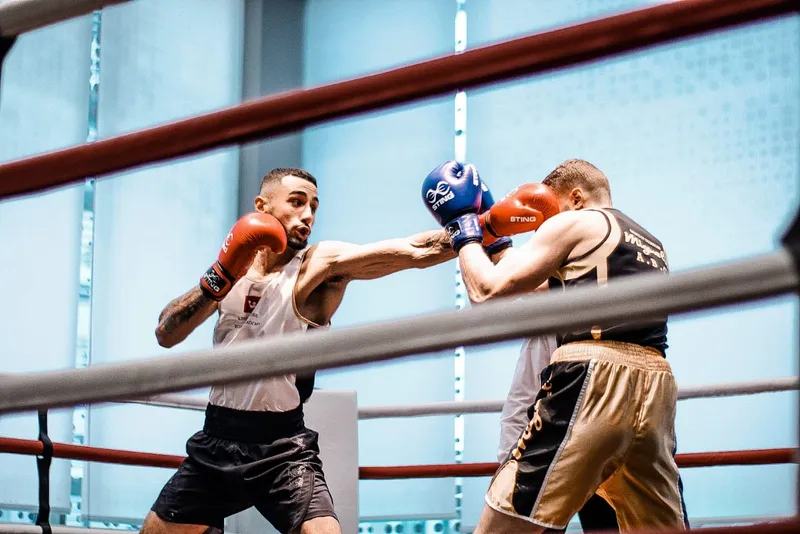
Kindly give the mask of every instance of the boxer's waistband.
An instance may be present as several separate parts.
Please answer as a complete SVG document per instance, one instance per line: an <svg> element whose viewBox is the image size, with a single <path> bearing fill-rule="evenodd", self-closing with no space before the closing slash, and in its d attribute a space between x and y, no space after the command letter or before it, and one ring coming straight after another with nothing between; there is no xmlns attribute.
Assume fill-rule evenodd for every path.
<svg viewBox="0 0 800 534"><path fill-rule="evenodd" d="M208 404L206 411L203 431L209 436L237 441L260 443L270 443L276 439L293 435L304 428L304 417L302 405L292 410L285 412L263 412L239 410Z"/></svg>
<svg viewBox="0 0 800 534"><path fill-rule="evenodd" d="M635 344L616 341L577 341L563 345L555 350L551 358L551 363L575 361L598 360L622 364L631 367L654 371L663 371L671 373L671 367L663 355L656 349Z"/></svg>

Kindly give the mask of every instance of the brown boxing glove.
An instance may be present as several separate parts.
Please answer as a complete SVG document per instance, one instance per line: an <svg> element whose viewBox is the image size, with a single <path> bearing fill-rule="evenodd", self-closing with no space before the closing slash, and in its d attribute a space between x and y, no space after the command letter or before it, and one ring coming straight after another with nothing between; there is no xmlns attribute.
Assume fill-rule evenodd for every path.
<svg viewBox="0 0 800 534"><path fill-rule="evenodd" d="M543 222L560 211L558 199L554 191L549 186L539 183L528 183L520 186L510 192L496 203L485 213L481 215L480 222L486 234L484 245L501 236L511 236L537 230Z"/></svg>
<svg viewBox="0 0 800 534"><path fill-rule="evenodd" d="M234 225L227 236L218 255L218 259L201 278L200 286L204 294L215 301L221 301L229 292L237 280L247 272L259 248L268 248L277 254L283 252L287 246L287 236L284 227L274 216L259 212L243 215Z"/></svg>

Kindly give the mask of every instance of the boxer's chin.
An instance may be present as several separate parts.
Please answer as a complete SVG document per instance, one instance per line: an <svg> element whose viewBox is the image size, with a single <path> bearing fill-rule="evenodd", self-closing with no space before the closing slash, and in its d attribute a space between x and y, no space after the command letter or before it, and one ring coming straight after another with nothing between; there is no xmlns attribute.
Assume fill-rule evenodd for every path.
<svg viewBox="0 0 800 534"><path fill-rule="evenodd" d="M295 250L301 250L307 246L308 239L303 239L303 240L293 237L289 237L287 241L287 246Z"/></svg>

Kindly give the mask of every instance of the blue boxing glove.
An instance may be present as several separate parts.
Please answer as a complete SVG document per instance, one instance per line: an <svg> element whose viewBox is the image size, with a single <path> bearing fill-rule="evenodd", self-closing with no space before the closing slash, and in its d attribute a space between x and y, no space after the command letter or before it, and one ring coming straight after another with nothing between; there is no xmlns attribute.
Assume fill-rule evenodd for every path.
<svg viewBox="0 0 800 534"><path fill-rule="evenodd" d="M472 165L464 165L452 160L439 165L424 179L421 192L426 206L435 219L448 231L453 248L456 253L465 245L472 242L482 242L483 236L478 216L481 205L482 191L477 171Z"/></svg>
<svg viewBox="0 0 800 534"><path fill-rule="evenodd" d="M487 239L484 239L484 249L486 253L490 258L494 255L514 245L510 237L500 237L495 239L492 239L490 244L486 245ZM481 178L482 197L480 210L477 214L481 215L488 211L494 204L494 199L486 183ZM492 235L489 233L486 237L491 239Z"/></svg>

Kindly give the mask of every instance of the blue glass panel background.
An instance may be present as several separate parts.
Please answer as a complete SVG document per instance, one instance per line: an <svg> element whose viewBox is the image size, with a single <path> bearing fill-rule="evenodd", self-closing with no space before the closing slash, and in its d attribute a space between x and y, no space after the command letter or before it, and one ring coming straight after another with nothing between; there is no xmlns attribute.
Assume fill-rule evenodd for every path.
<svg viewBox="0 0 800 534"><path fill-rule="evenodd" d="M214 319L207 321L178 346L168 350L158 346L154 333L162 307L197 284L201 275L216 258L222 241L236 218L239 160L238 148L234 147L115 175L96 182L91 364L104 364L210 348ZM139 0L103 10L98 121L99 137L104 138L229 106L241 102L244 1L202 2L202 8L193 0ZM202 427L203 413L150 406L109 404L89 408L88 443L95 446L185 455L185 441ZM140 522L174 470L89 463L83 489L85 518ZM127 487L128 497L121 500L113 488Z"/></svg>
<svg viewBox="0 0 800 534"><path fill-rule="evenodd" d="M80 246L83 186L73 186L0 202L0 261L6 304L0 312L0 372L30 372L70 368L75 362L78 312ZM91 17L80 17L25 34L19 38L5 59L0 94L0 163L80 143L86 139L89 98L88 70ZM21 510L38 510L38 482L35 457L2 454L0 458L0 506ZM51 472L51 504L53 512L69 511L70 461L53 460ZM26 413L0 417L0 436L35 440L39 433L36 414ZM49 415L48 430L53 441L72 442L72 409L54 411Z"/></svg>
<svg viewBox="0 0 800 534"><path fill-rule="evenodd" d="M469 92L469 158L499 195L522 182L540 180L562 160L578 156L594 163L610 176L615 206L639 221L665 243L672 272L773 251L798 204L799 44L798 19L793 17L706 36L569 71L491 89ZM797 375L797 299L786 298L671 319L669 359L681 386ZM679 452L796 446L797 394L777 393L765 395L680 402L677 425ZM751 516L793 513L795 466L771 466L755 468L716 468L683 470L690 517ZM484 2L474 0L469 3L470 45L562 24L597 15L597 2ZM504 398L518 354L518 343L490 349L468 351L466 389L468 398ZM467 416L465 462L494 460L499 416ZM470 479L465 485L464 524L474 526L489 479ZM637 2L620 2L617 7L634 7Z"/></svg>
<svg viewBox="0 0 800 534"><path fill-rule="evenodd" d="M453 157L453 96L308 129L303 137L303 166L318 178L321 201L312 240L336 240L361 243L406 236L435 227L419 199L419 185L423 177L440 162ZM449 53L453 48L455 3L450 0L421 0L377 2L312 0L307 3L304 61L306 87L319 85ZM351 283L332 324L336 328L452 308L454 303L454 261L430 269L406 271L383 279ZM422 402L453 399L452 351L443 351L438 358L411 360L319 373L319 387L357 390L359 405ZM454 457L452 417L370 420L359 423L359 459L361 465L393 465L452 462ZM451 517L456 513L453 480L432 480L364 481L360 483L360 517L365 518Z"/></svg>

